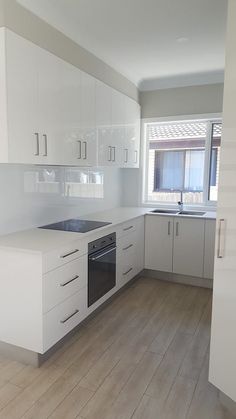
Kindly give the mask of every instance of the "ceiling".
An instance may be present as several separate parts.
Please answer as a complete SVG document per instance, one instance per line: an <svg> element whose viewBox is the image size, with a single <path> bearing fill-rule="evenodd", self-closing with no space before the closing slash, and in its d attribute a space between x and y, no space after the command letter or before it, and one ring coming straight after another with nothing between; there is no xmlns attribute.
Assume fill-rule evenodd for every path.
<svg viewBox="0 0 236 419"><path fill-rule="evenodd" d="M111 66L132 81L142 90L219 82L223 81L227 0L17 0L24 6Z"/></svg>

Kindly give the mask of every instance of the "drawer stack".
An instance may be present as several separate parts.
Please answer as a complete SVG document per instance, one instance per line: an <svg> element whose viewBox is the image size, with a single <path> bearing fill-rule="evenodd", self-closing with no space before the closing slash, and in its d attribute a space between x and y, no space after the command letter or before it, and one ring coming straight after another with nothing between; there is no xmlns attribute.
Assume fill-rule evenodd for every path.
<svg viewBox="0 0 236 419"><path fill-rule="evenodd" d="M144 235L144 221L143 217L141 217L132 220L128 223L123 224L118 230L117 237L118 235L117 246L117 287L120 288L123 286L139 273L143 269L144 263L143 257Z"/></svg>
<svg viewBox="0 0 236 419"><path fill-rule="evenodd" d="M85 243L81 242L74 242L74 246L63 248L45 255L43 266L45 271L43 275L43 340L44 352L48 349L62 338L86 317L87 303L87 247Z"/></svg>

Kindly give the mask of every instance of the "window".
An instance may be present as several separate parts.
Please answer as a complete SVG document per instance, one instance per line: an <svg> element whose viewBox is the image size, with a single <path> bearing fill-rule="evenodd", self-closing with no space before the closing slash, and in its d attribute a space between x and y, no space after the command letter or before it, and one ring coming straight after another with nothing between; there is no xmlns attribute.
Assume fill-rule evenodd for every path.
<svg viewBox="0 0 236 419"><path fill-rule="evenodd" d="M145 202L163 202L176 203L180 198L182 191L184 202L191 205L200 204L204 204L208 201L216 201L217 197L219 166L221 134L222 123L218 121L201 121L186 121L162 123L149 123L145 124L145 130L147 145L146 174Z"/></svg>

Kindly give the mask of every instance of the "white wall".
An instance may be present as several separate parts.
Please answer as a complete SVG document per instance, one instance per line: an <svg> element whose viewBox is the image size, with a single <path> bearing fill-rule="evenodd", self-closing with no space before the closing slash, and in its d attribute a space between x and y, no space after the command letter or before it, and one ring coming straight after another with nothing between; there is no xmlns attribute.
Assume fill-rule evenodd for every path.
<svg viewBox="0 0 236 419"><path fill-rule="evenodd" d="M222 112L223 92L223 83L218 84L214 84L195 86L181 87L177 88L163 89L152 91L145 91L140 93L140 99L142 114L142 118L164 117L168 116L187 115L198 114L217 113Z"/></svg>
<svg viewBox="0 0 236 419"><path fill-rule="evenodd" d="M1 198L0 213L0 234L5 234L16 231L30 228L73 217L83 216L85 214L108 209L121 205L121 170L112 168L96 169L97 168L90 169L55 167L46 167L15 165L6 165L0 164L0 194ZM89 173L92 182L96 175L100 183L103 176L103 184L88 183L88 184L81 183Z"/></svg>

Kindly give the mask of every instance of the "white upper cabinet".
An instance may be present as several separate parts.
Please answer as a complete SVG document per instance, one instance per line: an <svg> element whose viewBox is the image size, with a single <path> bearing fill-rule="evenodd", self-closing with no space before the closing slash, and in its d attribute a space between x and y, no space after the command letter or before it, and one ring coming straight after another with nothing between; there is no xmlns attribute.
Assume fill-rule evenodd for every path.
<svg viewBox="0 0 236 419"><path fill-rule="evenodd" d="M130 98L126 96L125 101L126 119L125 128L126 132L125 133L125 140L124 161L124 167L139 167L140 142L140 108L139 104Z"/></svg>
<svg viewBox="0 0 236 419"><path fill-rule="evenodd" d="M5 28L0 28L0 112L1 124L0 161L7 163L42 164L85 166L109 165L119 167L136 167L139 151L134 139L135 135L125 126L135 124L133 120L139 121L139 115L137 111L134 117L134 107L138 105L133 101L133 116L127 116L126 96L99 81L70 64Z"/></svg>
<svg viewBox="0 0 236 419"><path fill-rule="evenodd" d="M3 100L2 92L6 93L5 102L2 106L1 118L3 118L3 113L5 113L5 125L4 136L1 135L1 143L5 143L5 153L1 153L1 162L22 163L39 163L43 161L44 148L39 134L40 130L38 94L38 71L37 71L39 59L37 52L37 48L31 43L26 41L9 31L6 31L1 27L0 37L1 35L1 95ZM4 63L6 63L5 72L3 72Z"/></svg>
<svg viewBox="0 0 236 419"><path fill-rule="evenodd" d="M81 82L80 105L80 111L79 126L80 124L79 143L80 151L78 164L82 166L97 166L97 146L96 123L96 82L95 78L81 71Z"/></svg>
<svg viewBox="0 0 236 419"><path fill-rule="evenodd" d="M98 144L98 164L102 166L112 165L115 162L112 162L112 99L112 90L110 87L99 81L96 81L96 121Z"/></svg>

